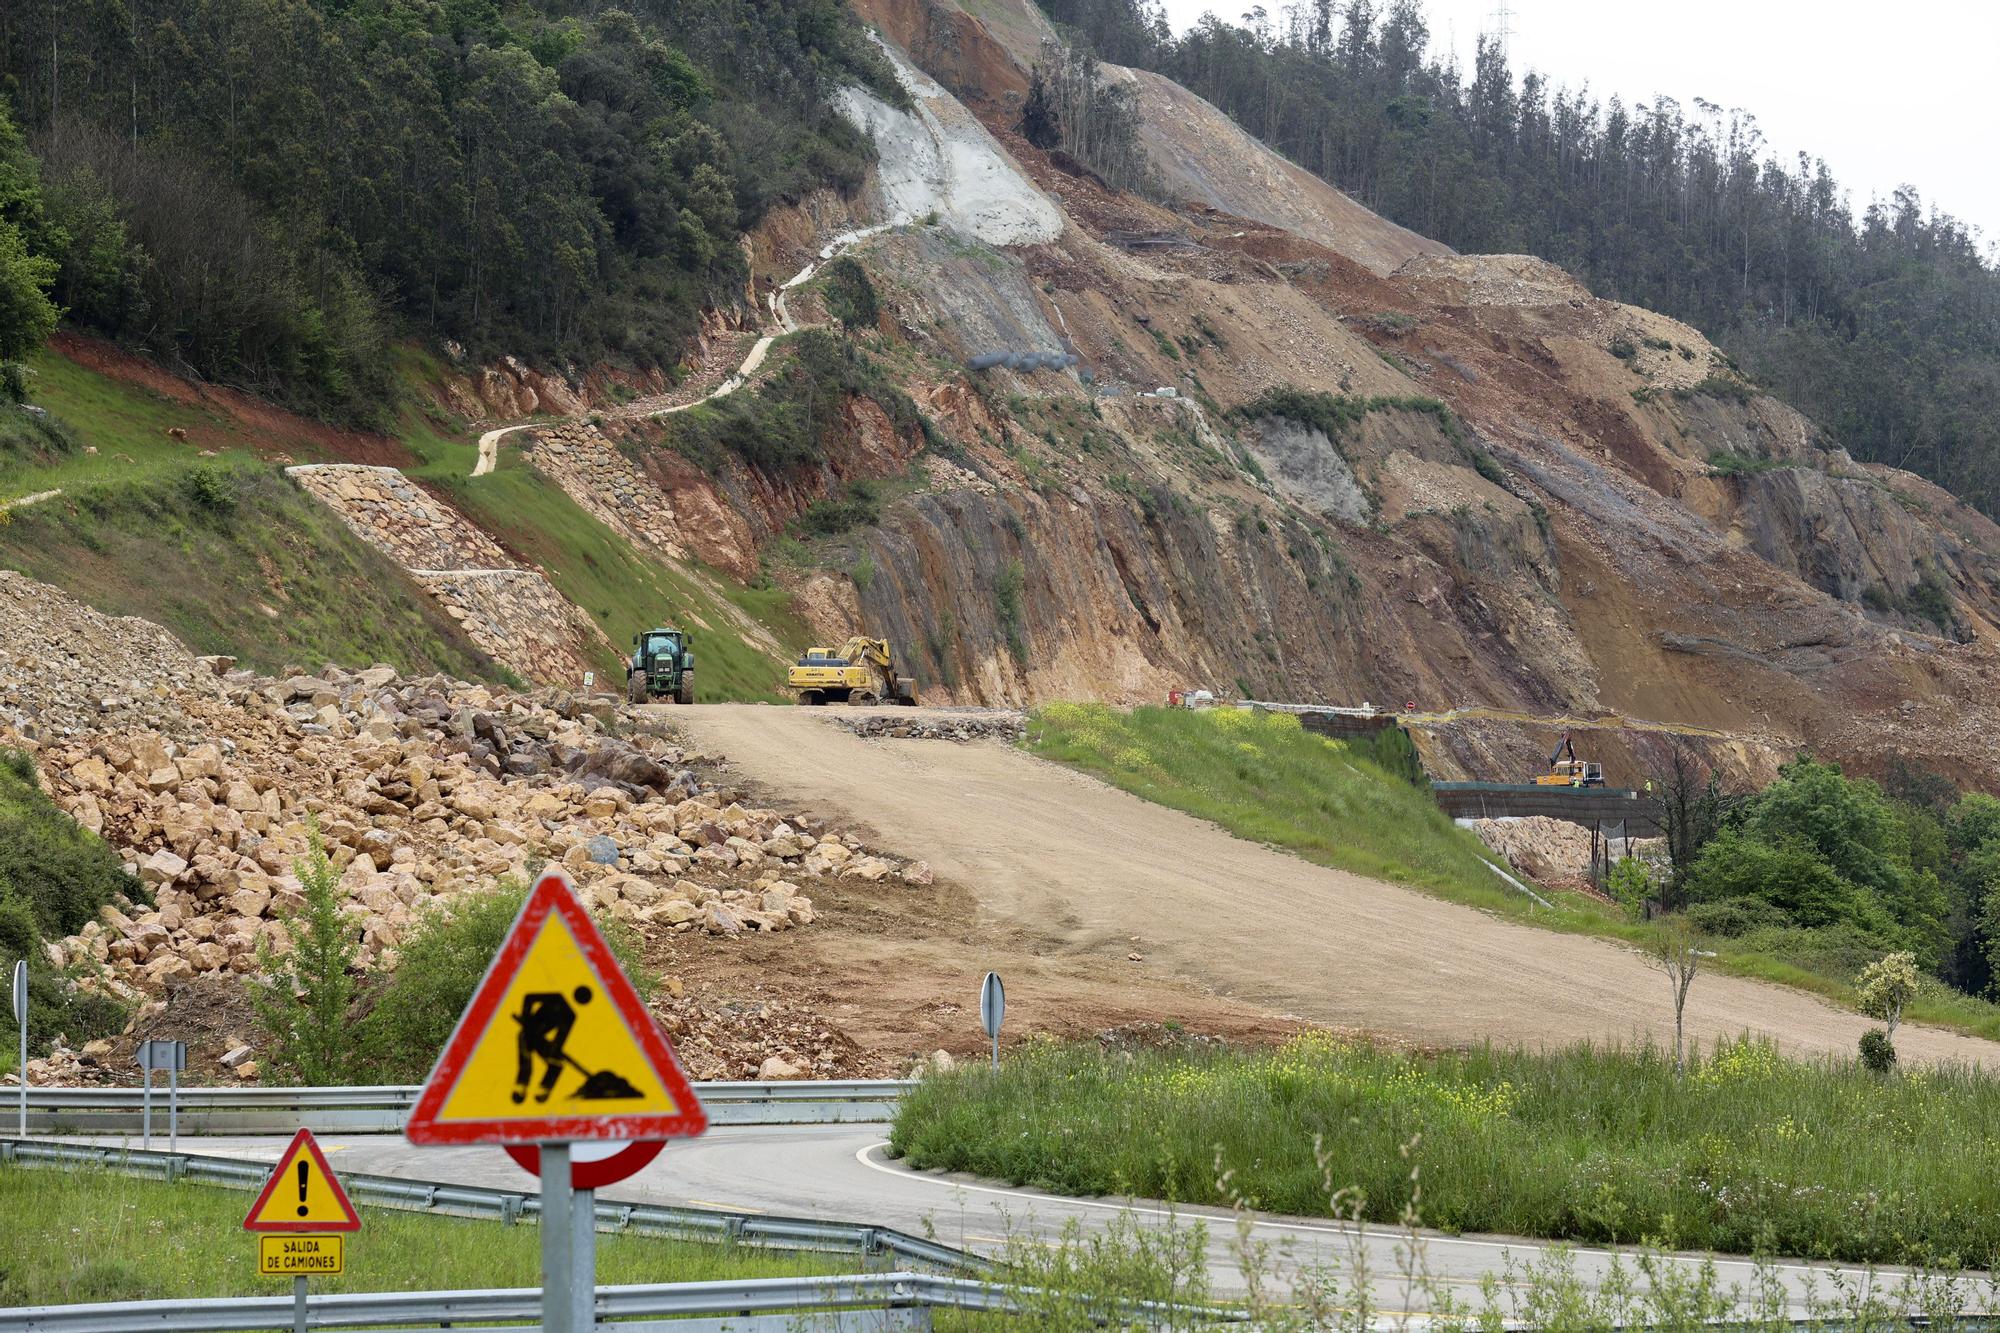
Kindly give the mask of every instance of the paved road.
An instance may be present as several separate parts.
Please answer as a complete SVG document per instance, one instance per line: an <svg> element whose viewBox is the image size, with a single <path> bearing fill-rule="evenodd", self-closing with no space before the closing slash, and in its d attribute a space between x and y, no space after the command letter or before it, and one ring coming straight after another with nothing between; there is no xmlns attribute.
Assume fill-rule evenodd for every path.
<svg viewBox="0 0 2000 1333"><path fill-rule="evenodd" d="M725 1126L691 1142L672 1144L653 1164L626 1182L601 1192L605 1199L876 1223L991 1255L1004 1249L1010 1236L1049 1237L1072 1223L1093 1234L1124 1215L1151 1229L1206 1223L1210 1277L1218 1295L1240 1294L1244 1284L1232 1248L1238 1236L1235 1220L1226 1212L1129 1200L1070 1199L960 1175L913 1172L885 1158L885 1124L815 1127ZM1270 1248L1282 1279L1322 1266L1351 1274L1357 1255L1365 1257L1375 1304L1386 1311L1432 1312L1435 1295L1411 1290L1402 1276L1404 1234L1381 1228L1361 1229L1314 1219L1253 1214L1249 1239ZM533 1189L536 1182L497 1148L419 1148L394 1135L326 1135L319 1140L335 1170L498 1188ZM1423 1259L1433 1277L1433 1290L1476 1305L1485 1279L1506 1281L1510 1258L1515 1267L1544 1257L1549 1247L1529 1239L1421 1233ZM186 1151L276 1164L290 1136L219 1136L182 1139ZM1809 1284L1826 1297L1837 1274L1850 1283L1894 1282L1896 1274L1870 1276L1861 1270L1788 1264L1774 1270L1798 1312ZM1610 1251L1574 1250L1576 1273L1595 1286L1609 1268ZM1755 1272L1746 1260L1715 1260L1722 1286L1749 1287ZM1701 1266L1702 1256L1677 1256L1669 1262L1687 1274ZM97 1136L88 1142L137 1144L136 1137Z"/></svg>

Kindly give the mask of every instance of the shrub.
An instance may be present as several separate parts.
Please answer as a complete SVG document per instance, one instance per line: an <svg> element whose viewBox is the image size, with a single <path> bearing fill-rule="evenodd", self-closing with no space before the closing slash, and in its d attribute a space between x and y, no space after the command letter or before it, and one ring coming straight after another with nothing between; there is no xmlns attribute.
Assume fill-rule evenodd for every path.
<svg viewBox="0 0 2000 1333"><path fill-rule="evenodd" d="M1635 857L1624 857L1612 868L1605 885L1606 892L1634 919L1643 918L1646 900L1652 896L1655 887L1652 874L1646 863Z"/></svg>
<svg viewBox="0 0 2000 1333"><path fill-rule="evenodd" d="M992 585L996 615L1011 653L1017 662L1025 663L1027 655L1022 616L1022 594L1024 583L1024 568L1020 559L1014 557L994 577Z"/></svg>
<svg viewBox="0 0 2000 1333"><path fill-rule="evenodd" d="M280 958L266 940L259 947L259 962L266 980L252 983L252 1005L273 1046L270 1061L274 1069L308 1087L346 1083L356 1062L348 1021L356 986L349 972L358 949L354 931L341 909L339 874L330 863L316 822L310 829L308 855L294 866L305 896L302 907L284 920L291 939L291 949Z"/></svg>
<svg viewBox="0 0 2000 1333"><path fill-rule="evenodd" d="M877 293L864 268L851 257L842 256L829 265L826 272L825 301L829 313L844 326L852 328L871 328L878 323L880 308Z"/></svg>
<svg viewBox="0 0 2000 1333"><path fill-rule="evenodd" d="M0 895L16 896L31 913L39 934L45 938L72 935L122 894L143 899L142 885L125 873L121 860L104 841L71 820L40 788L32 758L20 751L0 748Z"/></svg>
<svg viewBox="0 0 2000 1333"><path fill-rule="evenodd" d="M1754 391L1739 379L1726 375L1711 373L1692 386L1676 389L1675 397L1685 400L1701 396L1745 405L1754 395Z"/></svg>
<svg viewBox="0 0 2000 1333"><path fill-rule="evenodd" d="M1881 1028L1871 1028L1859 1038L1859 1053L1861 1062L1865 1068L1878 1075L1885 1075L1892 1072L1897 1062L1897 1053L1887 1033Z"/></svg>
<svg viewBox="0 0 2000 1333"><path fill-rule="evenodd" d="M226 514L234 510L238 501L237 479L229 467L212 464L203 464L192 468L183 475L181 482L182 491L191 504L214 515Z"/></svg>
<svg viewBox="0 0 2000 1333"><path fill-rule="evenodd" d="M1609 344L1607 350L1615 357L1621 360L1630 361L1636 357L1637 349L1635 345L1627 339L1619 338Z"/></svg>
<svg viewBox="0 0 2000 1333"><path fill-rule="evenodd" d="M461 896L446 907L433 907L420 918L404 943L397 968L376 983L374 1005L359 1024L358 1042L372 1077L388 1081L417 1081L426 1076L520 911L528 890L526 885L510 878L489 892ZM617 922L602 922L607 940L620 965L643 997L650 998L658 983L639 961L640 940Z"/></svg>
<svg viewBox="0 0 2000 1333"><path fill-rule="evenodd" d="M837 535L858 527L871 525L879 521L880 509L879 492L873 483L863 480L850 483L842 497L821 499L809 506L799 519L799 525L808 534L820 536Z"/></svg>

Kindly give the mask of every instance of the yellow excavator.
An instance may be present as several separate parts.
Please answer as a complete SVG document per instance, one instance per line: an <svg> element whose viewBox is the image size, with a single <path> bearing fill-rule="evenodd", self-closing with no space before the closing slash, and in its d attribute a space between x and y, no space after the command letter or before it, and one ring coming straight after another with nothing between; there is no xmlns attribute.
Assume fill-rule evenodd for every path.
<svg viewBox="0 0 2000 1333"><path fill-rule="evenodd" d="M915 679L897 672L888 640L855 635L837 649L813 646L788 671L788 686L796 692L799 703L810 707L835 702L858 706L885 703L912 706L917 703Z"/></svg>
<svg viewBox="0 0 2000 1333"><path fill-rule="evenodd" d="M1606 786L1600 763L1583 761L1578 758L1569 734L1564 732L1548 760L1550 771L1534 778L1534 784L1545 786L1600 787Z"/></svg>

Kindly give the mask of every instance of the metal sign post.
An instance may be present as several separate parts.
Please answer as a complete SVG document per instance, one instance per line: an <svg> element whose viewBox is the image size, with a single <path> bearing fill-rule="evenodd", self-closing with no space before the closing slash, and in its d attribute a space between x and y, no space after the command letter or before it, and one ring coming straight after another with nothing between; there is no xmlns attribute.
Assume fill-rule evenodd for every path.
<svg viewBox="0 0 2000 1333"><path fill-rule="evenodd" d="M178 1073L185 1067L186 1045L180 1040L150 1039L139 1044L135 1058L143 1073L143 1135L146 1147L150 1149L151 1115L151 1098L154 1071L165 1070L170 1074L169 1098L170 1151L177 1151L177 1095Z"/></svg>
<svg viewBox="0 0 2000 1333"><path fill-rule="evenodd" d="M591 1333L595 1328L595 1185L620 1178L651 1157L629 1149L594 1163L578 1187L576 1147L613 1142L634 1146L703 1133L707 1118L673 1051L564 874L549 870L537 881L434 1066L403 1128L410 1141L420 1145L499 1143L526 1166L528 1148L541 1180L542 1326L546 1333Z"/></svg>
<svg viewBox="0 0 2000 1333"><path fill-rule="evenodd" d="M27 1065L28 1036L27 1021L28 1002L27 995L27 965L25 959L16 962L12 975L11 1001L13 1013L19 1025L19 1132L24 1138L27 1133L28 1076Z"/></svg>
<svg viewBox="0 0 2000 1333"><path fill-rule="evenodd" d="M544 1333L590 1333L595 1327L595 1237L594 1190L574 1188L570 1170L571 1145L568 1141L541 1144L540 1175L542 1184L543 1322Z"/></svg>
<svg viewBox="0 0 2000 1333"><path fill-rule="evenodd" d="M997 972L988 971L982 984L980 1000L980 1013L982 1025L992 1044L992 1066L996 1071L999 1066L999 1035L1005 1012L1005 999L1004 986Z"/></svg>
<svg viewBox="0 0 2000 1333"><path fill-rule="evenodd" d="M309 1130L301 1128L287 1146L244 1220L244 1230L259 1234L258 1271L260 1276L293 1276L293 1333L307 1333L309 1317L308 1278L310 1274L338 1275L344 1273L344 1234L360 1230L360 1218ZM161 1046L175 1046L184 1056L184 1044L160 1042Z"/></svg>

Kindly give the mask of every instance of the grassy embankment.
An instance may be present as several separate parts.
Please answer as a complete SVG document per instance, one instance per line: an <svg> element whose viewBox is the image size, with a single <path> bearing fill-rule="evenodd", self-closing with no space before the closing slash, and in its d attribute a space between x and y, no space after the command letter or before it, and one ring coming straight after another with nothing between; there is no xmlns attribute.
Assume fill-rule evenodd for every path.
<svg viewBox="0 0 2000 1333"><path fill-rule="evenodd" d="M266 454L278 449L301 461L339 461L302 421L296 437L257 434L219 409L182 402L77 364L52 351L36 357L35 401L55 419L48 431L10 410L0 422L0 501L61 487L64 496L16 511L0 530L0 563L52 583L107 612L142 615L168 625L199 651L232 653L256 668L386 661L412 672L439 670L473 680L498 674L456 626L391 562L354 537L330 511L288 481ZM476 433L438 408L424 408L421 385L442 368L407 348L398 358L398 374L411 390L393 433L416 461L407 472L440 491L521 560L541 566L562 593L590 613L612 642L596 662L600 672L621 679L619 653L634 632L663 622L684 625L695 633L699 699L786 701L779 657L758 647L738 616L764 627L785 648L807 636L782 589L744 587L716 573L686 571L636 548L573 503L559 488L503 451L500 471L475 480ZM216 487L201 478L226 478L228 504L215 504Z"/></svg>
<svg viewBox="0 0 2000 1333"><path fill-rule="evenodd" d="M1544 890L1545 908L1494 877L1483 843L1445 817L1428 794L1371 760L1365 746L1315 737L1290 716L1235 711L1140 708L1124 712L1097 705L1049 705L1032 715L1026 746L1039 756L1080 769L1143 798L1210 820L1238 837L1275 846L1311 861L1403 885L1545 928L1642 944L1650 929L1609 905L1575 892ZM1817 971L1799 962L1718 940L1713 965L1719 970L1805 989L1849 1008L1857 1002L1851 976ZM2000 1040L2000 1006L1932 983L1908 1007L1904 1018Z"/></svg>
<svg viewBox="0 0 2000 1333"><path fill-rule="evenodd" d="M173 630L197 652L228 653L259 669L384 661L413 673L441 670L470 679L490 675L492 667L456 626L392 563L354 537L337 518L250 450L245 428L217 412L177 402L46 353L37 359L36 400L51 416L38 420L11 408L0 409L0 496L21 496L61 487L62 496L0 516L0 564L61 588L104 613L144 616ZM169 428L188 432L190 443L171 438ZM201 458L197 445L216 449L215 457Z"/></svg>
<svg viewBox="0 0 2000 1333"><path fill-rule="evenodd" d="M996 1075L981 1068L927 1080L900 1110L891 1143L914 1167L960 1170L1077 1195L1119 1194L1227 1206L1232 1187L1251 1207L1396 1222L1412 1199L1412 1168L1419 1172L1423 1224L1453 1230L1872 1262L1985 1267L2000 1257L2000 1082L1967 1071L1922 1069L1883 1079L1851 1065L1788 1063L1763 1044L1724 1044L1678 1079L1668 1055L1580 1049L1551 1054L1485 1050L1417 1056L1306 1036L1277 1051L1115 1054L1037 1043L1013 1055Z"/></svg>
<svg viewBox="0 0 2000 1333"><path fill-rule="evenodd" d="M240 1228L251 1194L188 1183L165 1184L99 1172L0 1169L0 1306L290 1293L289 1280L259 1278L255 1271L256 1239ZM347 1237L346 1275L313 1279L314 1291L379 1291L530 1287L540 1284L539 1228L362 1207L362 1231ZM843 1271L842 1259L697 1244L631 1235L603 1235L598 1239L598 1282L610 1284L790 1276Z"/></svg>

